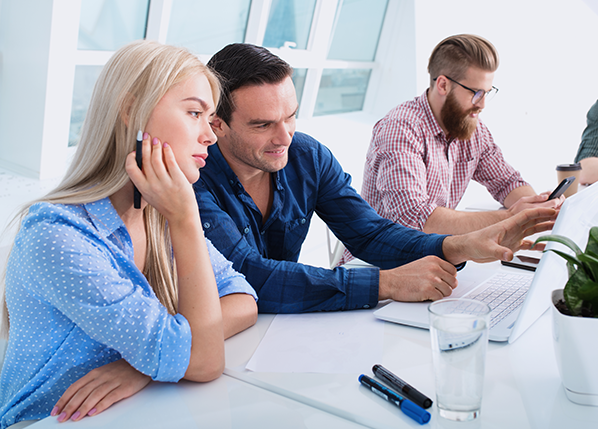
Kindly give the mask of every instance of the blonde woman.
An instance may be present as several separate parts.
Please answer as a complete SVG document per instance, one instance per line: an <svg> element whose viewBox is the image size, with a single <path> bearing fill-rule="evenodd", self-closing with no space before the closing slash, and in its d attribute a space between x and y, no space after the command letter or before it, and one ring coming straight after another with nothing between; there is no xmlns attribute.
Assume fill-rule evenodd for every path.
<svg viewBox="0 0 598 429"><path fill-rule="evenodd" d="M183 49L141 40L119 49L105 66L97 82L74 161L59 187L27 208L9 258L6 275L6 301L10 318L9 342L0 380L0 428L5 428L23 420L33 420L56 414L59 421L76 420L100 412L115 401L139 391L151 380L175 382L183 378L201 382L218 378L224 367L224 339L255 323L257 312L255 292L204 237L200 215L191 184L197 181L207 155L207 147L216 141L210 123L220 93L217 79L195 56ZM142 167L138 169L134 154L138 130L143 130ZM141 209L134 208L134 186L142 194ZM70 385L67 396L56 403Z"/></svg>

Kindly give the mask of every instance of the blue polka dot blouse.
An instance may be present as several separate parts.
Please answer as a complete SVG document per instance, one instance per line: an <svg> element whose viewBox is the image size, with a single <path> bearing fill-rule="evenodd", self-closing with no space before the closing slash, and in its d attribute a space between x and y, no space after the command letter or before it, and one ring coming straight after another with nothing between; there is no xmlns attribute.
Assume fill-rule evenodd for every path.
<svg viewBox="0 0 598 429"><path fill-rule="evenodd" d="M171 316L158 300L146 279L134 264L132 241L124 225L108 198L93 203L78 205L58 205L39 203L32 206L22 224L7 264L6 296L10 317L9 343L0 379L0 427L4 428L19 421L46 417L62 394L71 384L93 369L122 358L138 370L158 381L176 382L184 376L190 359L191 333L187 320L181 315ZM207 241L220 295L246 293L258 297L242 275L233 270L232 265Z"/></svg>

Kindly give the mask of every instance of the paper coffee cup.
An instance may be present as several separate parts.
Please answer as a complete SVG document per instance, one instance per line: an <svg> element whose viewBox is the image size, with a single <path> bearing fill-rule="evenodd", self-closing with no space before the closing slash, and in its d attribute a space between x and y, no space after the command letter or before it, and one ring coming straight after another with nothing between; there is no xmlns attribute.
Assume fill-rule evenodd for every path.
<svg viewBox="0 0 598 429"><path fill-rule="evenodd" d="M578 189L578 184L581 171L581 163L577 163L573 164L563 164L557 165L556 169L557 175L557 185L564 179L573 175L576 179L569 187L564 194L565 197L568 197L576 193Z"/></svg>

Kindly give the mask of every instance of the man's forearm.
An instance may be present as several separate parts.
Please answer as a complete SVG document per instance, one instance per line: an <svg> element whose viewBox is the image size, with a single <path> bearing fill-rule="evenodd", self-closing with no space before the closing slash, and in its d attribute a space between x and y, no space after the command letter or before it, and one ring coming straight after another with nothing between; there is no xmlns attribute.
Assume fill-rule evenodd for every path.
<svg viewBox="0 0 598 429"><path fill-rule="evenodd" d="M580 161L582 168L580 176L580 184L590 184L594 183L598 181L598 157L590 157L584 159Z"/></svg>
<svg viewBox="0 0 598 429"><path fill-rule="evenodd" d="M453 234L451 235L464 234L481 229L501 221L509 217L509 213L505 210L500 210L476 212L471 212L459 211L442 207L437 207L428 218L424 226L424 233Z"/></svg>
<svg viewBox="0 0 598 429"><path fill-rule="evenodd" d="M527 197L536 195L536 193L531 186L520 186L511 191L504 200L503 204L506 208L510 208L518 201L523 197Z"/></svg>

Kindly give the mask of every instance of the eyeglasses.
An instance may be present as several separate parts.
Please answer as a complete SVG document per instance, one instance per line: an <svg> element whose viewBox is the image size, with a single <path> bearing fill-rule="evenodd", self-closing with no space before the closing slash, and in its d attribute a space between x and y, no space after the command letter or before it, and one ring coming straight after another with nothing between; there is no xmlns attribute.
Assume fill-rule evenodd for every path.
<svg viewBox="0 0 598 429"><path fill-rule="evenodd" d="M463 88L470 91L474 94L472 98L472 104L476 104L481 101L486 96L486 101L490 101L498 91L499 89L493 86L491 90L487 91L481 89L479 90L475 90L468 87L445 75L448 80L457 84ZM437 78L434 78L433 81L437 81Z"/></svg>

